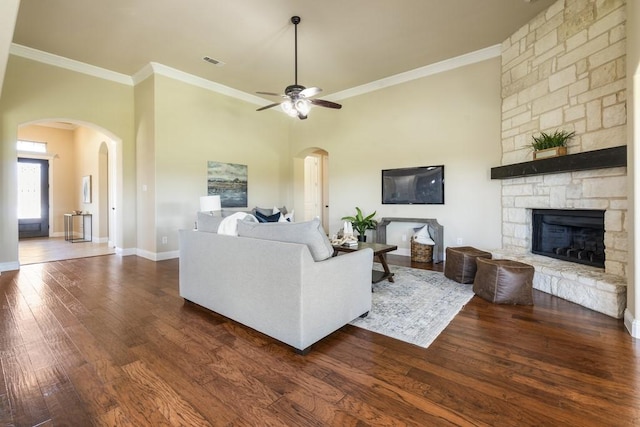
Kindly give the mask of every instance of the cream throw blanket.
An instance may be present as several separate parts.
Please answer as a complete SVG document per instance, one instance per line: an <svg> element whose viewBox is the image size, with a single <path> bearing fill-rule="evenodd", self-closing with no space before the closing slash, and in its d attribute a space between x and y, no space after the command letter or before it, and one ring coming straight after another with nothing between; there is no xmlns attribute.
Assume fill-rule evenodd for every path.
<svg viewBox="0 0 640 427"><path fill-rule="evenodd" d="M228 235L237 236L237 222L243 220L248 219L253 222L258 222L257 218L250 214L243 212L237 212L225 218L221 222L218 228L218 234L223 234Z"/></svg>

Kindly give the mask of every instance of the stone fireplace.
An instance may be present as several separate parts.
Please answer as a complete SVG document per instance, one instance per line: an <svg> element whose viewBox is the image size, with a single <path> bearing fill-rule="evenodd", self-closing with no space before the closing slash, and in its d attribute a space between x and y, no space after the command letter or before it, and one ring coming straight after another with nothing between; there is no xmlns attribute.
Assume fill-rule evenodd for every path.
<svg viewBox="0 0 640 427"><path fill-rule="evenodd" d="M594 0L559 0L502 43L502 168L513 166L518 173L499 177L502 181L502 248L495 256L522 260L535 266L534 287L620 319L626 306L626 283L628 256L626 149L627 129L625 55L626 30L626 2L601 2ZM534 253L533 210L590 210L603 212L603 259L595 254L596 264L577 263L557 257L542 256ZM530 146L533 135L560 130L575 131L575 137L568 143L568 156L532 161ZM613 150L625 153L625 162L601 162L596 153ZM587 167L574 167L573 161L594 154ZM552 224L553 232L564 233L568 231L563 224ZM596 244L593 252L599 253L602 249ZM587 237L583 231L578 240Z"/></svg>
<svg viewBox="0 0 640 427"><path fill-rule="evenodd" d="M493 176L506 169L521 172L526 165L533 165L534 172L516 177L502 177L503 235L503 246L501 250L493 251L494 257L515 259L533 265L536 269L534 280L534 288L560 297L617 318L623 317L626 304L627 233L626 224L626 168L617 166L575 171L540 174L536 172L549 161L576 165L569 155L561 160L539 160L495 168L491 171ZM541 250L534 234L535 221L543 222L546 215L546 228L555 236ZM592 259L596 262L578 262L578 256ZM569 213L574 214L573 223L568 222ZM538 253L558 251L554 256ZM576 237L572 239L566 236L575 232ZM620 152L624 152L625 147L621 147ZM539 219L534 213L541 214Z"/></svg>

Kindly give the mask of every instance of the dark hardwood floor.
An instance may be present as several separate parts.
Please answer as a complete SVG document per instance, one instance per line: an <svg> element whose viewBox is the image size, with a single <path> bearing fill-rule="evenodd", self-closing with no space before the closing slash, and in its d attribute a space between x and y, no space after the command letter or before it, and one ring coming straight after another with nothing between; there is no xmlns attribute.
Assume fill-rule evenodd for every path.
<svg viewBox="0 0 640 427"><path fill-rule="evenodd" d="M535 306L499 306L474 297L427 350L348 325L315 345L309 354L301 357L290 348L267 337L192 304L185 304L178 294L178 260L154 262L142 258L112 255L22 266L21 271L0 274L0 426L87 426L94 425L151 426L262 425L317 426L413 425L418 426L631 426L640 424L640 368L638 343L624 330L622 322L540 292L535 292Z"/></svg>

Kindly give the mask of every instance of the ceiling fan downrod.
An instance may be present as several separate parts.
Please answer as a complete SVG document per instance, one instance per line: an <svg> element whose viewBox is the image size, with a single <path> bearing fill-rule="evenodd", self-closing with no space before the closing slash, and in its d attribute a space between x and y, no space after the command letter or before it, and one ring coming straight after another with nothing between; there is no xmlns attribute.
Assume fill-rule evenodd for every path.
<svg viewBox="0 0 640 427"><path fill-rule="evenodd" d="M294 25L294 76L295 86L298 86L298 68L297 63L298 65L297 43L297 25L301 22L301 18L298 16L292 16L291 21Z"/></svg>

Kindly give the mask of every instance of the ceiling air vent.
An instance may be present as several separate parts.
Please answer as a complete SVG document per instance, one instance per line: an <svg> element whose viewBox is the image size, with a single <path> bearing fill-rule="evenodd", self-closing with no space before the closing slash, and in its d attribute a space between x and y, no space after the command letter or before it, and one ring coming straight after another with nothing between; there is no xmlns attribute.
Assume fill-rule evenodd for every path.
<svg viewBox="0 0 640 427"><path fill-rule="evenodd" d="M202 59L207 62L208 62L217 66L224 66L225 64L224 62L217 60L208 56L206 56Z"/></svg>

